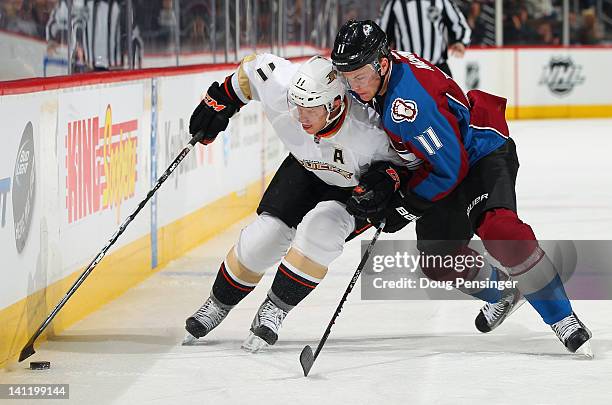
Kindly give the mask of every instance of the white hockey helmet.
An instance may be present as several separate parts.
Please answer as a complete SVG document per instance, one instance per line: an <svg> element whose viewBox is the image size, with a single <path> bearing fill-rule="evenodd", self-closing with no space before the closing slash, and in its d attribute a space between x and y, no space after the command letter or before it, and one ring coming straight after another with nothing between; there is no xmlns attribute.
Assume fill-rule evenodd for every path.
<svg viewBox="0 0 612 405"><path fill-rule="evenodd" d="M331 61L321 56L315 56L303 63L292 79L287 96L290 105L305 107L307 108L320 106L324 106L328 114L326 121L328 124L341 115L344 109L344 102L341 103L340 112L330 119L330 115L333 110L334 100L338 98L342 101L345 93L345 88L338 76L336 71L331 62Z"/></svg>

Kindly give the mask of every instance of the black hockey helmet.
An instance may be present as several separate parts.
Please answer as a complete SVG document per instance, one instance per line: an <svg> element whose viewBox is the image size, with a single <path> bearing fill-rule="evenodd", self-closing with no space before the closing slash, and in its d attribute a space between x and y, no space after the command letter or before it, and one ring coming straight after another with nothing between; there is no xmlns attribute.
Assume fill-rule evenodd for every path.
<svg viewBox="0 0 612 405"><path fill-rule="evenodd" d="M384 31L372 20L364 20L360 21L352 20L348 20L340 29L336 37L331 55L332 61L337 70L341 72L346 72L355 70L361 67L372 63L380 74L380 68L379 61L381 57L389 57L390 52L386 35Z"/></svg>

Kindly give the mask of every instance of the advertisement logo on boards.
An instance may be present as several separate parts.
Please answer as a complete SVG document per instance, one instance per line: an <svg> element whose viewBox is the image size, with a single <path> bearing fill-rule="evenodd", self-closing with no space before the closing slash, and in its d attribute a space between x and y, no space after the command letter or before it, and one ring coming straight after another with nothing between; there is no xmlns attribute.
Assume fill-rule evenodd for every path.
<svg viewBox="0 0 612 405"><path fill-rule="evenodd" d="M192 139L189 133L184 119L180 118L177 125L175 120L168 120L163 123L164 135L165 164L164 168L170 165L177 155L187 144ZM174 179L174 189L178 188L179 179L183 174L191 172L204 164L211 165L214 163L214 148L211 146L205 146L197 143L195 150L188 154L170 177Z"/></svg>
<svg viewBox="0 0 612 405"><path fill-rule="evenodd" d="M28 121L23 132L19 146L16 159L12 184L12 202L15 233L15 240L17 251L21 253L27 241L30 230L35 199L36 185L35 158L33 136L33 125Z"/></svg>
<svg viewBox="0 0 612 405"><path fill-rule="evenodd" d="M254 145L260 142L261 125L257 113L251 110L241 111L236 117L235 115L231 129L230 144L230 150L236 150Z"/></svg>
<svg viewBox="0 0 612 405"><path fill-rule="evenodd" d="M479 64L476 62L468 62L466 65L466 87L470 90L474 89L478 89L480 85L480 73Z"/></svg>
<svg viewBox="0 0 612 405"><path fill-rule="evenodd" d="M112 106L108 104L103 118L96 116L68 122L65 139L66 155L65 159L66 171L66 206L69 224L98 212L115 209L119 223L121 204L134 196L136 184L138 180L137 166L138 156L138 120L136 119L115 123L112 117Z"/></svg>
<svg viewBox="0 0 612 405"><path fill-rule="evenodd" d="M223 159L224 165L226 168L229 164L229 160L231 148L232 141L231 138L231 129L232 123L230 120L230 124L228 127L225 131L221 132L222 141Z"/></svg>
<svg viewBox="0 0 612 405"><path fill-rule="evenodd" d="M559 96L565 96L572 92L575 86L585 83L585 78L582 74L582 66L577 64L569 57L552 57L548 64L544 66L542 75L539 84L542 85L546 85L553 94Z"/></svg>

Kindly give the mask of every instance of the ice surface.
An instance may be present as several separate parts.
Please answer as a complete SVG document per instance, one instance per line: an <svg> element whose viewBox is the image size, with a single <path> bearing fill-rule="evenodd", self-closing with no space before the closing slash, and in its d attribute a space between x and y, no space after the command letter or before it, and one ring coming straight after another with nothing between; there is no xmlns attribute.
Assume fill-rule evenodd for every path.
<svg viewBox="0 0 612 405"><path fill-rule="evenodd" d="M30 360L49 360L52 364L50 371L28 371L26 361L0 373L0 383L69 383L71 402L93 404L285 404L389 404L530 403L545 404L609 404L611 400L612 350L611 302L575 301L574 309L593 332L594 361L569 354L529 305L525 305L488 336L479 334L472 323L481 303L474 301L361 301L358 285L352 293L309 377L304 379L298 358L304 344L317 344L360 259L358 241L350 242L321 285L286 318L278 343L269 351L252 355L240 349L254 315L272 281L273 271L266 275L257 289L232 311L223 323L197 346L182 346L184 319L196 310L207 297L219 264L248 219L176 261L134 289L41 346ZM520 215L541 239L610 239L612 224L612 120L516 121L510 124L521 162L517 190ZM413 225L398 234L383 238L414 239Z"/></svg>

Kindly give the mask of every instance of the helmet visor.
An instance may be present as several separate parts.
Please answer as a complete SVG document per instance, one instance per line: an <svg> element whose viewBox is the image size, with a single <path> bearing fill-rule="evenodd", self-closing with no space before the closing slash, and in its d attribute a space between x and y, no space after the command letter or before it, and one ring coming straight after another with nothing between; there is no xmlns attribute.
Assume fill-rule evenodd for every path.
<svg viewBox="0 0 612 405"><path fill-rule="evenodd" d="M354 71L340 73L340 77L345 86L359 96L362 100L367 101L374 97L379 87L381 78L372 65L368 64Z"/></svg>
<svg viewBox="0 0 612 405"><path fill-rule="evenodd" d="M295 104L288 96L287 100L289 111L292 118L301 124L304 129L308 129L312 128L317 131L325 127L328 115L327 109L322 105L311 107L305 107Z"/></svg>

